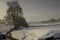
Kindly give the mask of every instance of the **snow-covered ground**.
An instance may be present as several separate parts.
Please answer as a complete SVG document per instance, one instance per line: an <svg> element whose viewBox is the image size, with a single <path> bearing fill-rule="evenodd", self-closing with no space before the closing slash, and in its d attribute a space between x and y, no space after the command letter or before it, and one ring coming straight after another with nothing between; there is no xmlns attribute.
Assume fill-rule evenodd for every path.
<svg viewBox="0 0 60 40"><path fill-rule="evenodd" d="M13 31L12 34L13 37L18 39L21 40L37 40L51 31L60 30L60 25L53 25L51 26L38 27L30 27L26 29L26 28L22 30ZM2 31L2 33L3 33L10 30L12 27L10 26L8 27L0 27L0 31Z"/></svg>
<svg viewBox="0 0 60 40"><path fill-rule="evenodd" d="M56 26L51 26L39 27L30 27L30 28L17 31L12 32L12 36L20 40L24 39L25 40L37 40L51 31L60 30L60 25L54 25Z"/></svg>

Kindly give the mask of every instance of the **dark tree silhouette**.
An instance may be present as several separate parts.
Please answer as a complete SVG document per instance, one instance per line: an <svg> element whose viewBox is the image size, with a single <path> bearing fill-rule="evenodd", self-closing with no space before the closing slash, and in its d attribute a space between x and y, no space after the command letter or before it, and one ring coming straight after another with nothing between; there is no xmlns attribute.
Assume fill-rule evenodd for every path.
<svg viewBox="0 0 60 40"><path fill-rule="evenodd" d="M9 7L7 11L7 17L6 15L5 19L8 24L13 24L15 27L8 32L8 33L15 29L17 29L22 26L23 28L27 28L28 26L28 25L24 17L23 16L22 8L20 6L17 0L15 1L11 1L7 2L8 7Z"/></svg>

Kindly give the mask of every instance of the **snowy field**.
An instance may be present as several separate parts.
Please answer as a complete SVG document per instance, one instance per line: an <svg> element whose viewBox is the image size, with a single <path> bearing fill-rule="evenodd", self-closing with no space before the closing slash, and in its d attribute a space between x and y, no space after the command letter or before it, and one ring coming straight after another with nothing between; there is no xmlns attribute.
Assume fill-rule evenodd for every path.
<svg viewBox="0 0 60 40"><path fill-rule="evenodd" d="M59 32L60 28L60 25L54 25L50 26L46 25L48 26L38 27L30 27L26 29L26 28L22 30L13 31L12 34L13 37L18 39L21 40L37 40L48 33L52 31L58 30ZM2 31L2 33L6 33L8 31L12 28L11 26L7 27L3 26L5 27L0 27L0 31Z"/></svg>
<svg viewBox="0 0 60 40"><path fill-rule="evenodd" d="M12 34L13 37L18 39L21 40L37 40L48 33L52 31L54 31L58 30L59 32L60 28L60 25L54 25L56 26L51 26L39 27L30 27L30 28L17 31L12 32L13 36Z"/></svg>

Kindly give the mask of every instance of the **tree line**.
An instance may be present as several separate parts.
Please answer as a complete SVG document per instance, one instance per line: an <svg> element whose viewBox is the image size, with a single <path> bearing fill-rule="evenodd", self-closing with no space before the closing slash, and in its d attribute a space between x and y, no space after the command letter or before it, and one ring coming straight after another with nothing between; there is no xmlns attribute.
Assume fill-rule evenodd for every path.
<svg viewBox="0 0 60 40"><path fill-rule="evenodd" d="M60 22L60 18L56 19L52 18L52 19L40 22L43 23L56 23Z"/></svg>

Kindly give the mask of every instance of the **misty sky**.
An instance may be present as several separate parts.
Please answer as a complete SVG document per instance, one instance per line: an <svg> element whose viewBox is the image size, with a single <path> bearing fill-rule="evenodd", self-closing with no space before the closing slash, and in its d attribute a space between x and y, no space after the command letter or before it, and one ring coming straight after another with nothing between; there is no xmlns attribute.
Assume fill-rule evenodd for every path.
<svg viewBox="0 0 60 40"><path fill-rule="evenodd" d="M28 22L37 21L47 20L53 18L60 18L60 0L19 0L19 3L22 8L24 15L25 18ZM4 19L3 18L6 14L6 12L8 8L8 6L6 4L7 1L12 1L10 0L0 0L0 19Z"/></svg>

